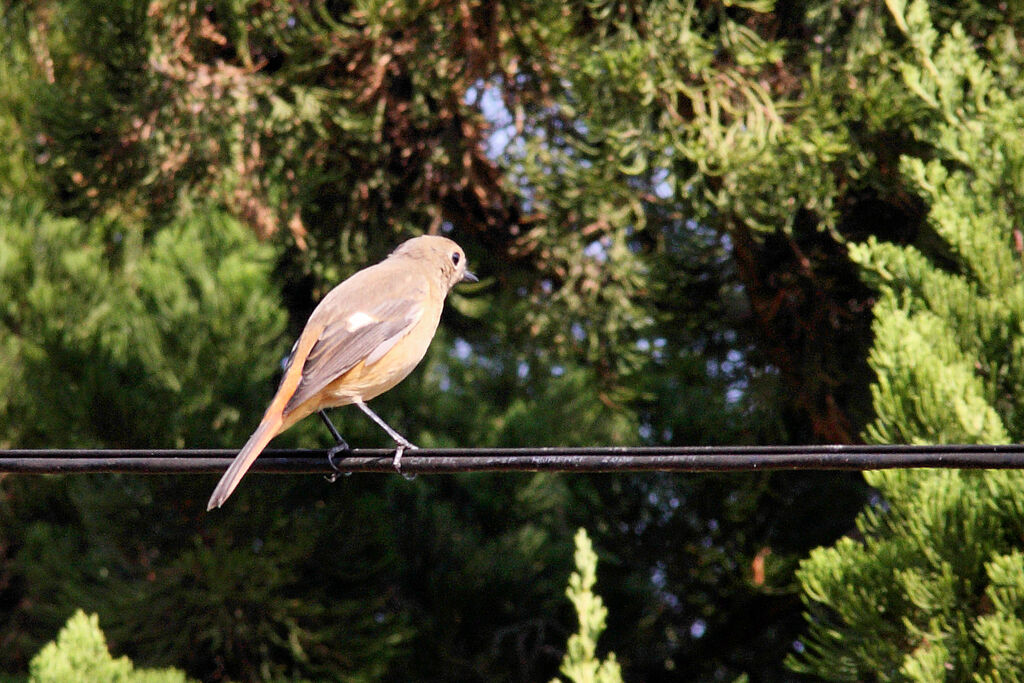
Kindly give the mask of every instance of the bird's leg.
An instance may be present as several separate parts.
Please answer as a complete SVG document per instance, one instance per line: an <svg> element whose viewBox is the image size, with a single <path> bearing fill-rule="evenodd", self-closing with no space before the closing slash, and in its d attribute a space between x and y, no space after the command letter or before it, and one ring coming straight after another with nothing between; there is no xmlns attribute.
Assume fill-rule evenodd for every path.
<svg viewBox="0 0 1024 683"><path fill-rule="evenodd" d="M398 472L401 473L401 459L403 452L407 449L412 450L418 447L414 445L387 424L384 420L377 415L362 401L356 401L355 404L375 422L388 433L389 436L395 441L397 445L393 461L393 465Z"/></svg>
<svg viewBox="0 0 1024 683"><path fill-rule="evenodd" d="M342 470L336 465L335 458L338 453L351 451L350 447L340 434L333 424L324 410L319 410L318 414L324 422L336 441L336 445L330 448L327 453L328 462L335 471L335 473L327 476L327 480L333 483L337 478L338 474L343 474Z"/></svg>

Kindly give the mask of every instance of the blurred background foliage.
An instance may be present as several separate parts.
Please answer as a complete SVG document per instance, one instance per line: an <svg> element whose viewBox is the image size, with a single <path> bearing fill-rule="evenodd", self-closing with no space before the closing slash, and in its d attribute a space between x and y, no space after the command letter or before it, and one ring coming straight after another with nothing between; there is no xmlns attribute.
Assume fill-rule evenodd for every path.
<svg viewBox="0 0 1024 683"><path fill-rule="evenodd" d="M849 244L892 243L948 260L950 248L928 213L935 198L903 157L967 165L938 127L950 113L930 102L906 70L915 35L900 24L902 3L657 0L548 3L447 0L129 2L5 0L0 23L0 447L237 447L245 440L274 389L280 360L319 298L335 283L416 233L439 232L460 241L482 282L453 292L441 330L420 370L374 406L419 445L726 444L852 442L886 428L871 389L872 308L881 284L860 271L870 258ZM587 527L601 558L600 592L610 612L602 646L615 652L626 680L791 680L783 657L805 647L796 563L811 550L850 531L868 490L861 477L827 472L714 476L470 475L440 478L350 477L330 486L317 480L253 475L221 512L202 511L214 477L7 477L0 480L0 667L18 673L77 608L99 614L112 649L144 667L174 666L203 681L273 679L529 681L554 677L575 621L562 596L576 528ZM1020 11L1016 4L932 1L927 26L943 36L958 27L995 79L1018 75ZM354 411L338 410L345 437L362 446L386 445L386 437ZM330 441L319 425L307 420L275 443L313 447Z"/></svg>

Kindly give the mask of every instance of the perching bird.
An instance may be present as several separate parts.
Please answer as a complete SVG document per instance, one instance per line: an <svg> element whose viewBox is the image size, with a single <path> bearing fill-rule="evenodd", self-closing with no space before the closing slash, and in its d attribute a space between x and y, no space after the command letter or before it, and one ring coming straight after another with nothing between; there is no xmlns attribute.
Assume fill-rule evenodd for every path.
<svg viewBox="0 0 1024 683"><path fill-rule="evenodd" d="M269 441L304 417L329 407L356 404L391 436L397 444L395 463L399 468L402 451L413 446L372 411L365 402L389 390L406 377L423 358L437 328L446 296L457 283L478 280L467 268L464 251L454 242L444 237L427 235L407 240L381 262L356 273L330 291L313 311L289 358L280 386L257 428L221 478L208 503L208 511L223 504ZM320 413L339 442L339 450L348 449L323 412Z"/></svg>

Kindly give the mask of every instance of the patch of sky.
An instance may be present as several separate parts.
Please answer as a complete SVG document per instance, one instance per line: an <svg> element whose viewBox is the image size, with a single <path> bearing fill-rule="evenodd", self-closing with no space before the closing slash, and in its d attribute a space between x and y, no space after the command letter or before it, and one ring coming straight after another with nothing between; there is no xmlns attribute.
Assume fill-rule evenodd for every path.
<svg viewBox="0 0 1024 683"><path fill-rule="evenodd" d="M504 154L509 144L516 134L513 114L506 108L497 77L491 81L479 80L467 89L464 100L466 104L479 107L485 118L491 125L491 131L487 143L487 155L494 160Z"/></svg>
<svg viewBox="0 0 1024 683"><path fill-rule="evenodd" d="M660 199L668 199L675 195L674 190L670 181L671 176L668 170L660 167L653 172L650 179L653 187L654 194Z"/></svg>
<svg viewBox="0 0 1024 683"><path fill-rule="evenodd" d="M472 346L465 340L461 338L456 338L451 348L451 355L456 358L464 361L468 359L472 353Z"/></svg>
<svg viewBox="0 0 1024 683"><path fill-rule="evenodd" d="M584 248L583 253L588 257L602 264L607 262L608 258L607 246L605 243L605 237L591 242Z"/></svg>
<svg viewBox="0 0 1024 683"><path fill-rule="evenodd" d="M696 639L700 639L705 635L707 628L706 622L702 619L698 618L691 623L689 631L691 638Z"/></svg>
<svg viewBox="0 0 1024 683"><path fill-rule="evenodd" d="M529 376L530 372L530 367L528 363L524 361L520 361L517 365L517 376L521 379L525 379Z"/></svg>

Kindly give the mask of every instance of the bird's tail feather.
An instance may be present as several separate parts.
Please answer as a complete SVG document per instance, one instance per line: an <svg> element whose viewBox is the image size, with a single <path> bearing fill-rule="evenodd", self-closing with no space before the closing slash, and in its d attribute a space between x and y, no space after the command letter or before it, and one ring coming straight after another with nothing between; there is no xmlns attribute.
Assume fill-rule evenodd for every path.
<svg viewBox="0 0 1024 683"><path fill-rule="evenodd" d="M241 479L251 466L253 462L265 448L270 441L281 431L282 417L281 412L276 412L272 415L267 414L242 449L232 462L216 487L209 501L207 511L222 505L235 489Z"/></svg>

